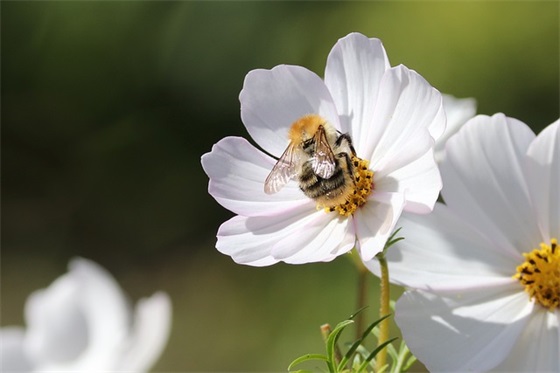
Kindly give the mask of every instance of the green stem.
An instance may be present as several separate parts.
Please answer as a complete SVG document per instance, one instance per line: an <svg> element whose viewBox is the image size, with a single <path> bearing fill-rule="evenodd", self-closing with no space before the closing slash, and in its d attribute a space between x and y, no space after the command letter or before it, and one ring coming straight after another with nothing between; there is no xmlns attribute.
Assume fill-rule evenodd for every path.
<svg viewBox="0 0 560 373"><path fill-rule="evenodd" d="M358 272L358 284L357 309L362 310L366 306L367 300L367 288L368 270ZM356 317L356 339L360 338L365 329L364 325L366 312L360 312Z"/></svg>
<svg viewBox="0 0 560 373"><path fill-rule="evenodd" d="M390 300L389 277L388 265L383 251L376 256L379 261L381 270L380 283L380 318L390 313ZM380 323L379 328L378 346L386 342L389 338L389 318L387 318ZM383 348L376 356L376 371L380 371L387 363L387 348Z"/></svg>
<svg viewBox="0 0 560 373"><path fill-rule="evenodd" d="M365 322L365 312L361 312L367 303L367 286L369 271L365 266L359 254L356 250L353 250L351 254L357 270L358 274L358 282L357 305L356 309L360 311L356 316L354 320L355 320L356 339L359 339L362 335L363 331L365 330L364 326Z"/></svg>

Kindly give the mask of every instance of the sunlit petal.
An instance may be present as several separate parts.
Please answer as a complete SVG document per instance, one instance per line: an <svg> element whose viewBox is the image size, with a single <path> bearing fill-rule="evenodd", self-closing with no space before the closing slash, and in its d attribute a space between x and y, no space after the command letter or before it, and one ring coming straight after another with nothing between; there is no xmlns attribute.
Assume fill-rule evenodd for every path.
<svg viewBox="0 0 560 373"><path fill-rule="evenodd" d="M349 225L347 220L332 217L332 213L328 214L321 212L314 216L309 222L305 221L300 222L306 224L297 235L289 235L279 241L273 246L272 255L276 258L292 264L298 264L314 262L329 261L340 255L348 252L354 247L355 239L354 232L349 230ZM302 249L296 250L293 249L298 247Z"/></svg>
<svg viewBox="0 0 560 373"><path fill-rule="evenodd" d="M529 250L540 243L535 241L540 235L524 174L524 160L527 149L535 136L524 123L497 113L494 117L478 116L470 121L454 136L448 142L446 159L441 165L443 184L442 195L447 205L468 222L476 227L503 249L509 251L511 256L518 257L521 252Z"/></svg>
<svg viewBox="0 0 560 373"><path fill-rule="evenodd" d="M525 169L533 203L536 210L539 226L544 240L548 242L553 238L560 239L560 125L560 121L556 121L543 130L530 145L527 152L528 157Z"/></svg>
<svg viewBox="0 0 560 373"><path fill-rule="evenodd" d="M441 292L456 292L468 289L493 287L511 284L518 286L517 281L512 278L516 266L519 262L499 251L492 243L473 227L464 222L447 206L438 203L433 213L426 215L403 214L396 226L402 228L398 236L406 238L389 249L387 255L393 281L406 287ZM375 273L379 274L378 262L374 260L365 264Z"/></svg>
<svg viewBox="0 0 560 373"><path fill-rule="evenodd" d="M436 161L440 162L443 160L445 153L445 148L447 140L459 130L467 121L475 116L476 112L476 100L472 98L458 98L446 94L442 95L443 101L443 105L447 120L447 123L445 131L436 141L434 149L434 154Z"/></svg>
<svg viewBox="0 0 560 373"><path fill-rule="evenodd" d="M337 42L328 56L325 74L325 83L331 92L339 113L342 132L349 133L356 142L355 146L359 149L366 149L366 136L373 124L372 122L381 80L386 70L390 68L389 61L381 41L377 39L370 39L361 34L352 33Z"/></svg>
<svg viewBox="0 0 560 373"><path fill-rule="evenodd" d="M433 153L430 149L425 155L384 176L380 176L376 179L375 186L376 190L381 191L397 193L401 193L405 195L406 203L404 207L405 211L422 214L430 212L433 208L442 186L440 173L434 159Z"/></svg>
<svg viewBox="0 0 560 373"><path fill-rule="evenodd" d="M304 115L317 114L331 122L336 128L340 128L337 113L329 91L319 76L312 72L300 66L281 65L269 70L260 69L249 72L246 77L243 88L240 94L241 108L241 117L250 135L263 149L275 157L279 157L288 145L288 129L293 122Z"/></svg>
<svg viewBox="0 0 560 373"><path fill-rule="evenodd" d="M245 217L237 216L222 224L218 232L218 238L217 249L223 253L231 256L237 263L257 266L268 265L281 261L292 263L302 263L310 261L326 261L334 259L333 252L339 249L349 251L352 247L347 241L345 224L339 222L323 211L310 212L307 208L300 209L280 217Z"/></svg>
<svg viewBox="0 0 560 373"><path fill-rule="evenodd" d="M377 254L381 252L388 238L393 232L397 221L402 211L404 203L404 195L397 193L390 193L378 192L361 209L357 211L353 220L357 238L357 247L364 261L369 261Z"/></svg>
<svg viewBox="0 0 560 373"><path fill-rule="evenodd" d="M493 368L509 354L517 338L523 331L527 324L532 307L528 302L525 294L509 290L494 289L484 292L476 291L453 298L446 298L418 291L406 292L397 302L395 319L412 353L431 371L439 372L448 371L485 371Z"/></svg>
<svg viewBox="0 0 560 373"><path fill-rule="evenodd" d="M272 195L264 193L264 181L277 161L252 146L246 139L234 137L226 137L213 146L212 151L202 156L202 164L205 171L209 176L209 193L223 206L234 212L245 216L274 215L288 211L303 204L309 204L309 200L300 190L295 181L288 184L278 193Z"/></svg>
<svg viewBox="0 0 560 373"><path fill-rule="evenodd" d="M357 149L361 156L371 159L371 164L375 171L385 175L424 155L434 145L434 141L444 132L446 119L443 111L441 94L427 83L419 74L401 65L390 69L385 73L381 81L380 92L371 125L368 132L363 140L364 146Z"/></svg>
<svg viewBox="0 0 560 373"><path fill-rule="evenodd" d="M560 325L559 326L560 313L558 310L551 312L540 307L536 307L531 316L529 321L517 340L517 342L505 360L500 365L496 367L496 371L511 372L556 372L560 371Z"/></svg>

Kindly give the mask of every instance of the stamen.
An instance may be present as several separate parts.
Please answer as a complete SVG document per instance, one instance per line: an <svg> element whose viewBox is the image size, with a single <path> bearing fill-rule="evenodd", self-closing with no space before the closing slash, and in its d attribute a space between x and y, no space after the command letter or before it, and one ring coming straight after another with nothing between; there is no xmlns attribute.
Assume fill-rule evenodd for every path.
<svg viewBox="0 0 560 373"><path fill-rule="evenodd" d="M535 249L529 253L524 253L525 262L516 268L517 272L513 277L519 280L524 287L526 291L534 301L551 311L560 308L560 250L557 250L557 239L553 238L548 246L544 242L540 244L540 249Z"/></svg>
<svg viewBox="0 0 560 373"><path fill-rule="evenodd" d="M354 172L353 174L354 182L354 188L347 198L346 202L342 204L325 208L325 212L336 212L345 217L352 215L356 210L367 202L367 198L371 193L374 187L373 182L373 171L369 170L369 162L353 155L352 160Z"/></svg>

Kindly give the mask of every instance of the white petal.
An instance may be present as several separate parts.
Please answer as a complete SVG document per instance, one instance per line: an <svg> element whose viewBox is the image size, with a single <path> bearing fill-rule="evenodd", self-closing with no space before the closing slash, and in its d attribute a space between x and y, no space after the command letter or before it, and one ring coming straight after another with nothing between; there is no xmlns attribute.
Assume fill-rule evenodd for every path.
<svg viewBox="0 0 560 373"><path fill-rule="evenodd" d="M298 264L329 261L340 255L347 253L354 247L355 241L355 235L347 218L340 218L334 213L326 213L323 211L318 211L313 218L297 234L289 235L276 243L273 248L272 255L276 258L291 264Z"/></svg>
<svg viewBox="0 0 560 373"><path fill-rule="evenodd" d="M171 323L171 302L168 295L162 292L158 292L149 298L141 299L136 306L133 329L129 341L129 345L123 353L119 367L120 369L132 372L144 372L149 370L155 363L161 354L167 342L169 335Z"/></svg>
<svg viewBox="0 0 560 373"><path fill-rule="evenodd" d="M496 367L496 371L512 372L516 371L521 372L556 372L560 371L560 328L559 323L560 311L551 312L536 305L528 323L521 334L511 352L502 364Z"/></svg>
<svg viewBox="0 0 560 373"><path fill-rule="evenodd" d="M444 159L445 145L448 139L458 131L462 125L463 125L476 114L476 100L472 98L464 98L460 99L450 95L442 94L443 104L447 119L447 125L444 133L436 142L434 149L435 159L439 162Z"/></svg>
<svg viewBox="0 0 560 373"><path fill-rule="evenodd" d="M367 261L371 260L375 255L382 251L388 238L393 232L397 221L402 211L404 203L404 195L396 193L374 192L366 204L356 211L353 218L357 240L357 249L359 250L362 260Z"/></svg>
<svg viewBox="0 0 560 373"><path fill-rule="evenodd" d="M485 371L493 368L507 357L516 340L526 326L532 307L525 293L497 291L487 292L475 291L454 299L442 297L418 291L411 291L404 294L396 304L395 320L402 332L404 338L412 353L431 371Z"/></svg>
<svg viewBox="0 0 560 373"><path fill-rule="evenodd" d="M40 363L39 370L74 370L95 371L113 369L121 346L128 332L129 316L127 305L118 285L110 274L94 263L84 259L71 260L69 273L56 280L49 288L32 294L26 304L26 317L28 328L26 338L26 347L33 355L34 360Z"/></svg>
<svg viewBox="0 0 560 373"><path fill-rule="evenodd" d="M527 148L535 136L526 124L511 118L507 118L502 114L497 114L492 117L478 116L471 120L454 136L448 141L446 158L441 165L443 184L442 194L446 204L493 241L495 245L517 258L520 252L525 252L539 244L540 235L523 169Z"/></svg>
<svg viewBox="0 0 560 373"><path fill-rule="evenodd" d="M15 327L4 327L0 329L0 371L5 372L22 372L31 371L33 367L31 362L27 356L24 347L24 336L25 332L23 328Z"/></svg>
<svg viewBox="0 0 560 373"><path fill-rule="evenodd" d="M275 224L275 217L263 217L265 218L236 216L221 225L218 230L216 246L217 250L226 255L231 256L236 263L254 266L267 266L279 262L270 255L270 247L275 242L274 229L266 235L255 235L252 231L255 224L260 221L265 221L271 224Z"/></svg>
<svg viewBox="0 0 560 373"><path fill-rule="evenodd" d="M26 347L35 361L41 364L63 364L76 360L88 347L88 326L78 299L79 289L69 282L58 281L46 291L39 291L32 293L27 302L28 318L28 332L26 336Z"/></svg>
<svg viewBox="0 0 560 373"><path fill-rule="evenodd" d="M455 293L475 288L480 289L510 284L515 287L519 286L516 279L511 279L516 267L522 260L521 255L517 260L503 254L486 238L471 226L463 221L448 207L438 203L432 213L428 215L403 214L397 224L401 229L397 235L405 238L389 249L386 256L389 264L391 281L403 286L443 293ZM374 260L365 264L371 271L379 275L378 262Z"/></svg>
<svg viewBox="0 0 560 373"><path fill-rule="evenodd" d="M58 278L46 289L35 291L28 297L25 308L26 321L28 326L26 337L26 348L33 360L41 366L48 364L64 364L75 360L88 349L89 329L80 300L81 287L72 275L68 274Z"/></svg>
<svg viewBox="0 0 560 373"><path fill-rule="evenodd" d="M213 146L212 151L203 155L202 160L202 166L210 178L209 187L209 193L224 207L238 214L246 216L272 215L279 214L310 202L300 190L296 182L291 182L276 194L271 195L264 193L264 181L277 161L252 146L246 139L234 137L226 137Z"/></svg>
<svg viewBox="0 0 560 373"><path fill-rule="evenodd" d="M442 183L440 173L437 165L434 159L433 153L430 149L425 155L409 163L387 175L377 179L377 175L374 175L375 185L375 190L404 194L406 202L403 210L415 213L427 213L432 210L442 187Z"/></svg>
<svg viewBox="0 0 560 373"><path fill-rule="evenodd" d="M329 89L337 106L338 113L340 118L342 132L350 134L354 141L357 149L364 149L367 137L366 135L372 125L373 113L376 103L382 76L390 66L386 53L380 40L376 39L369 39L362 34L352 33L338 41L332 49L328 57L325 73L325 83Z"/></svg>
<svg viewBox="0 0 560 373"><path fill-rule="evenodd" d="M335 256L351 249L344 227L334 219L332 214L328 214L321 210L319 211L303 208L281 216L263 217L247 217L237 216L224 223L219 229L218 236L217 249L221 252L232 257L237 263L255 266L266 266L282 261L289 263L303 263L313 261L323 261L332 260Z"/></svg>
<svg viewBox="0 0 560 373"><path fill-rule="evenodd" d="M543 238L547 243L552 238L560 239L560 121L556 121L543 130L535 139L531 144L527 152L528 156L528 163L525 169L533 203L536 209L536 214Z"/></svg>
<svg viewBox="0 0 560 373"><path fill-rule="evenodd" d="M314 73L302 67L285 65L279 65L270 70L259 69L249 72L246 77L243 88L240 94L242 120L252 138L266 151L272 155L279 157L288 145L288 129L295 120L307 114L318 114L327 120L337 128L340 127L337 113L329 91L321 79Z"/></svg>
<svg viewBox="0 0 560 373"><path fill-rule="evenodd" d="M385 175L400 168L425 154L433 146L434 142L441 134L445 127L445 117L440 93L432 87L417 73L402 66L398 66L387 71L383 77L372 123L365 141L365 147L356 149L360 157L371 159L371 165L374 171L379 172Z"/></svg>

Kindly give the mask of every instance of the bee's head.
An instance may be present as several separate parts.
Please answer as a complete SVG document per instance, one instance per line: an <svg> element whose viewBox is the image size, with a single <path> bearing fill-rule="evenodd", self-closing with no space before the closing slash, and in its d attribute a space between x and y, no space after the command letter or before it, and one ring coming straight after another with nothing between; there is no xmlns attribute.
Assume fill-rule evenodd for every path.
<svg viewBox="0 0 560 373"><path fill-rule="evenodd" d="M302 144L307 141L311 141L321 126L323 126L326 124L326 120L320 116L315 114L311 114L302 117L297 120L291 125L288 136L293 144Z"/></svg>

